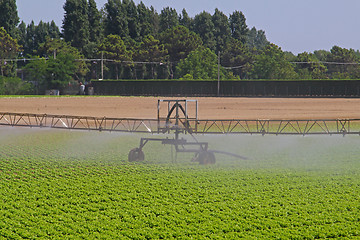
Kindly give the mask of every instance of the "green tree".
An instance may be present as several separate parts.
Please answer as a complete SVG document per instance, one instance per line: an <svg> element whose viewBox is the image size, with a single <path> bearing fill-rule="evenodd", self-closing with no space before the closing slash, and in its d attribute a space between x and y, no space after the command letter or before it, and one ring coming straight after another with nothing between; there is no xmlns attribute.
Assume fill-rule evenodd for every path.
<svg viewBox="0 0 360 240"><path fill-rule="evenodd" d="M157 75L156 68L163 64L162 63L166 62L168 55L167 56L167 51L162 43L160 45L160 41L156 39L151 35L150 35L143 39L137 52L138 52L137 56L135 56L137 61L151 62L151 64L146 64L145 68L150 70L151 75L150 75L152 79L157 79ZM144 79L144 74L143 77Z"/></svg>
<svg viewBox="0 0 360 240"><path fill-rule="evenodd" d="M296 57L292 52L288 51L284 51L284 55L285 59L286 60L290 62L294 62L296 61Z"/></svg>
<svg viewBox="0 0 360 240"><path fill-rule="evenodd" d="M192 18L190 18L185 8L182 11L182 12L179 18L179 24L183 26L184 26L190 30L192 30L193 29L194 21Z"/></svg>
<svg viewBox="0 0 360 240"><path fill-rule="evenodd" d="M249 47L250 48L255 48L259 50L261 50L265 47L271 43L267 40L264 30L257 30L254 26L248 33L246 43Z"/></svg>
<svg viewBox="0 0 360 240"><path fill-rule="evenodd" d="M12 38L3 27L0 27L0 68L1 76L7 76L11 77L16 75L16 66L15 62L10 61L7 59L12 59L17 57L18 53L21 51L21 47L18 43L16 39Z"/></svg>
<svg viewBox="0 0 360 240"><path fill-rule="evenodd" d="M255 61L252 72L252 77L256 79L296 79L297 75L292 65L285 59L285 55L281 48L274 44L270 44L258 55L256 56Z"/></svg>
<svg viewBox="0 0 360 240"><path fill-rule="evenodd" d="M328 58L331 53L329 51L323 50L316 50L315 52L314 50L314 55L319 61L323 61L324 62L328 60Z"/></svg>
<svg viewBox="0 0 360 240"><path fill-rule="evenodd" d="M59 89L63 89L73 78L76 72L76 67L74 63L75 61L75 56L71 54L61 54L61 53L56 56L56 58L50 58L47 62L47 68L49 87L52 88Z"/></svg>
<svg viewBox="0 0 360 240"><path fill-rule="evenodd" d="M32 61L25 65L24 70L26 73L29 80L35 83L36 89L36 94L43 93L44 93L46 89L49 89L49 85L47 77L48 77L47 60L44 58L35 57L36 60Z"/></svg>
<svg viewBox="0 0 360 240"><path fill-rule="evenodd" d="M326 75L327 68L316 58L314 54L305 52L303 53L298 54L295 60L297 63L295 66L295 70L301 79L323 79L327 78Z"/></svg>
<svg viewBox="0 0 360 240"><path fill-rule="evenodd" d="M151 35L157 33L154 31L154 27L152 23L152 14L153 14L151 10L145 6L145 4L141 1L138 5L137 7L138 21L139 34L140 38L142 38L148 35Z"/></svg>
<svg viewBox="0 0 360 240"><path fill-rule="evenodd" d="M23 49L25 48L26 36L26 25L24 21L23 21L19 24L18 29L18 38L17 38L19 45L20 45L24 48Z"/></svg>
<svg viewBox="0 0 360 240"><path fill-rule="evenodd" d="M123 4L126 12L128 25L129 33L129 37L136 40L139 36L139 25L138 21L137 8L133 0L123 0Z"/></svg>
<svg viewBox="0 0 360 240"><path fill-rule="evenodd" d="M19 78L15 77L4 77L0 76L0 95L24 95L33 93L33 85L30 83L23 81Z"/></svg>
<svg viewBox="0 0 360 240"><path fill-rule="evenodd" d="M115 62L116 78L117 79L119 79L119 77L120 71L119 73L120 68L119 68L121 63L127 62L132 60L129 51L127 51L126 46L124 42L119 35L108 35L100 45L99 47L99 51L103 52L105 58L107 59L111 59Z"/></svg>
<svg viewBox="0 0 360 240"><path fill-rule="evenodd" d="M35 38L36 31L36 27L33 20L31 23L27 25L26 30L25 41L23 46L24 48L24 55L31 54L33 54L34 50L38 48L38 44L36 42L36 36Z"/></svg>
<svg viewBox="0 0 360 240"><path fill-rule="evenodd" d="M160 31L160 17L159 15L156 11L153 6L150 7L151 15L151 21L153 29L153 35L155 35L159 33Z"/></svg>
<svg viewBox="0 0 360 240"><path fill-rule="evenodd" d="M49 37L55 39L59 39L61 35L59 28L56 24L55 21L52 20L50 24L48 24L48 29L49 27L48 34L49 32Z"/></svg>
<svg viewBox="0 0 360 240"><path fill-rule="evenodd" d="M48 38L45 43L41 44L36 52L38 60L30 61L24 68L32 81L37 82L38 89L38 93L50 88L63 89L67 84L73 80L82 81L88 70L85 61L80 60L84 58L77 48L71 46L69 42L66 42L62 39L52 39Z"/></svg>
<svg viewBox="0 0 360 240"><path fill-rule="evenodd" d="M221 54L221 63L223 66L232 68L232 71L235 76L239 76L242 79L247 78L250 71L251 71L253 62L255 57L244 44L240 41L236 39L232 39L228 42L227 42L226 46Z"/></svg>
<svg viewBox="0 0 360 240"><path fill-rule="evenodd" d="M231 36L230 26L228 17L222 12L220 11L216 8L214 13L212 17L212 21L214 25L214 36L216 44L215 48L216 52L222 51L228 41L230 40Z"/></svg>
<svg viewBox="0 0 360 240"><path fill-rule="evenodd" d="M234 11L230 16L229 18L231 31L232 37L236 39L241 41L242 43L246 43L247 36L249 31L248 27L246 23L246 19L243 13L238 11Z"/></svg>
<svg viewBox="0 0 360 240"><path fill-rule="evenodd" d="M154 38L152 35L148 35L148 36L144 38L140 45L139 58L142 61L155 62L159 62L164 61L167 56L167 51L162 43L161 45L159 40Z"/></svg>
<svg viewBox="0 0 360 240"><path fill-rule="evenodd" d="M40 21L38 25L38 26L35 27L35 34L34 38L35 42L34 46L36 50L41 43L43 43L47 40L46 39L50 37L49 30L49 24L45 23L42 21Z"/></svg>
<svg viewBox="0 0 360 240"><path fill-rule="evenodd" d="M214 23L213 23L211 14L208 13L204 11L201 13L196 15L194 19L194 32L198 34L201 38L203 42L204 45L212 50L215 50L216 43L214 33Z"/></svg>
<svg viewBox="0 0 360 240"><path fill-rule="evenodd" d="M162 32L177 26L178 24L179 26L179 17L175 9L169 7L165 7L161 12L159 18L160 16L160 32Z"/></svg>
<svg viewBox="0 0 360 240"><path fill-rule="evenodd" d="M38 25L36 26L33 21L26 27L25 28L24 23L21 23L19 27L19 32L21 32L22 37L18 39L21 39L21 45L23 45L24 50L23 55L31 55L39 48L40 44L45 42L48 38L57 39L61 38L60 37L60 31L53 20L51 23L45 23L41 21L40 21Z"/></svg>
<svg viewBox="0 0 360 240"><path fill-rule="evenodd" d="M350 49L342 48L338 46L333 46L333 47L330 51L330 53L327 58L328 63L329 62L333 62L333 64L329 64L328 68L329 70L329 75L330 73L333 78L345 79L352 78L359 78L360 76L359 58L358 58L356 53L354 49Z"/></svg>
<svg viewBox="0 0 360 240"><path fill-rule="evenodd" d="M38 93L43 91L47 89L59 89L61 90L72 81L76 73L75 59L74 55L68 53L64 54L60 53L55 58L51 57L47 60L39 58L38 60L29 62L25 67L25 69L29 75L29 77L32 81L36 81L38 86Z"/></svg>
<svg viewBox="0 0 360 240"><path fill-rule="evenodd" d="M72 46L76 47L82 51L83 47L89 43L90 37L90 33L88 15L88 5L87 0L66 0L64 5L64 9L65 13L63 23L63 34L65 41L70 42Z"/></svg>
<svg viewBox="0 0 360 240"><path fill-rule="evenodd" d="M10 36L15 37L16 37L16 27L19 23L19 19L17 9L16 0L1 0L0 3L0 28L3 27Z"/></svg>
<svg viewBox="0 0 360 240"><path fill-rule="evenodd" d="M188 54L196 49L202 45L202 41L200 37L196 34L190 31L186 27L182 26L178 26L163 32L160 36L160 40L162 44L164 44L165 48L168 52L171 62L177 62L187 57Z"/></svg>
<svg viewBox="0 0 360 240"><path fill-rule="evenodd" d="M120 0L108 0L108 1L104 6L104 15L105 13L104 22L104 34L105 36L112 35L118 35L124 38L129 36L129 32L126 11Z"/></svg>
<svg viewBox="0 0 360 240"><path fill-rule="evenodd" d="M129 37L123 39L126 50L128 56L128 60L127 61L120 65L122 70L122 78L129 79L138 79L139 72L140 74L141 75L142 75L141 70L142 72L141 68L139 71L139 65L132 62L137 54L138 53L141 42L138 42L133 39Z"/></svg>
<svg viewBox="0 0 360 240"><path fill-rule="evenodd" d="M101 22L100 24L101 19L101 15L98 9L97 8L95 0L89 0L88 5L88 11L87 9L88 14L89 30L89 40L87 44L82 48L82 52L85 56L87 58L95 58L98 56L97 47L100 41L100 40L102 33ZM92 71L96 71L93 68Z"/></svg>
<svg viewBox="0 0 360 240"><path fill-rule="evenodd" d="M176 63L182 59L186 58L188 54L196 49L202 45L202 41L200 37L196 34L190 31L185 27L180 25L161 33L160 37L160 41L165 47L169 55L170 62L167 66L167 73L162 76L167 79L168 77L173 78L175 69Z"/></svg>
<svg viewBox="0 0 360 240"><path fill-rule="evenodd" d="M97 7L95 0L89 0L88 5L88 11L89 31L89 41L91 42L98 43L100 39L101 33L101 24L100 26L101 15Z"/></svg>
<svg viewBox="0 0 360 240"><path fill-rule="evenodd" d="M176 76L179 78L191 79L208 80L218 79L218 62L217 55L208 48L199 48L189 54L187 58L180 61L176 68ZM220 79L224 79L226 75L226 70L221 67L220 70Z"/></svg>
<svg viewBox="0 0 360 240"><path fill-rule="evenodd" d="M66 42L62 39L52 39L48 38L45 43L40 44L38 50L34 52L40 57L57 59L57 55L61 55L65 58L67 58L67 55L71 56L68 58L72 58L77 60L73 61L74 69L74 79L79 80L83 80L83 78L87 73L89 70L85 62L80 60L84 58L84 57L79 51L79 50L74 47L71 46L69 42Z"/></svg>

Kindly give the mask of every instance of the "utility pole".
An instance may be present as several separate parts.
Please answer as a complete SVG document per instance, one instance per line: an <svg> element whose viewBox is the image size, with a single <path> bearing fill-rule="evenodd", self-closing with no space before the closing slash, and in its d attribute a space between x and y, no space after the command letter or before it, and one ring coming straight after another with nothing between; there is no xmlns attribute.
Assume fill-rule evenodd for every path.
<svg viewBox="0 0 360 240"><path fill-rule="evenodd" d="M220 94L220 50L218 53L218 81L217 92L217 96L221 95Z"/></svg>
<svg viewBox="0 0 360 240"><path fill-rule="evenodd" d="M101 80L105 79L104 78L104 76L103 73L104 75L103 68L103 50L101 53Z"/></svg>

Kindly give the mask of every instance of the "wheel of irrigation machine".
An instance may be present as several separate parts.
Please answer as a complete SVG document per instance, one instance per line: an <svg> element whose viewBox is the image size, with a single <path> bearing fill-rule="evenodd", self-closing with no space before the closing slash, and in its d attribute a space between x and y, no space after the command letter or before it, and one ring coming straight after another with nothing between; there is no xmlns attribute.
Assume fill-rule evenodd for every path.
<svg viewBox="0 0 360 240"><path fill-rule="evenodd" d="M131 150L128 155L128 160L131 162L137 162L144 161L145 156L144 155L143 151L139 148L135 148Z"/></svg>
<svg viewBox="0 0 360 240"><path fill-rule="evenodd" d="M213 152L203 151L201 152L200 152L198 156L198 160L199 164L204 165L215 164L216 161L215 156Z"/></svg>

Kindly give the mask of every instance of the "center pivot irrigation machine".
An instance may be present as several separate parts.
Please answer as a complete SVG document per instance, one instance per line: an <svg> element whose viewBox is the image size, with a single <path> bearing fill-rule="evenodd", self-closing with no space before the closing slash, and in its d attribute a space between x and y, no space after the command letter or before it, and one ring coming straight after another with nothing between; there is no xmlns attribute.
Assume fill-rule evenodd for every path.
<svg viewBox="0 0 360 240"><path fill-rule="evenodd" d="M280 120L258 119L254 120L240 119L210 120L212 119L198 119L198 104L197 100L179 99L181 100L158 100L157 107L157 119L147 119L92 117L78 116L37 114L25 113L9 113L0 112L0 125L9 126L38 127L46 127L63 129L107 131L114 132L149 133L155 137L149 138L141 138L139 146L131 150L128 155L128 161L143 161L145 157L143 149L148 142L160 142L165 145L170 145L174 147L177 153L188 152L196 154L192 160L203 164L215 164L215 153L225 154L246 160L246 158L239 155L227 152L215 150L210 150L208 142L198 142L195 135L200 134L257 134L264 135L268 134L279 135L297 135L328 134L326 135L339 134L343 135L350 134L356 134L360 135L360 119L318 119L296 120ZM187 135L191 137L192 141L186 140L183 135ZM160 135L167 135L161 139ZM169 138L170 133L174 136Z"/></svg>
<svg viewBox="0 0 360 240"><path fill-rule="evenodd" d="M214 153L220 153L230 155L238 158L247 159L239 155L223 151L209 150L208 147L208 142L199 142L193 134L198 133L198 126L200 123L198 119L198 104L197 100L158 100L157 113L157 133L169 134L171 133L175 134L173 138L141 138L139 147L131 150L128 156L128 161L143 161L144 159L143 147L150 141L159 141L165 145L171 145L175 147L176 153L181 152L186 152L195 153L195 156L192 160L201 164L213 164L216 162ZM180 134L190 134L194 141L189 141L184 138L180 138ZM167 111L164 117L161 110L165 103ZM193 110L193 117L189 116L189 107Z"/></svg>

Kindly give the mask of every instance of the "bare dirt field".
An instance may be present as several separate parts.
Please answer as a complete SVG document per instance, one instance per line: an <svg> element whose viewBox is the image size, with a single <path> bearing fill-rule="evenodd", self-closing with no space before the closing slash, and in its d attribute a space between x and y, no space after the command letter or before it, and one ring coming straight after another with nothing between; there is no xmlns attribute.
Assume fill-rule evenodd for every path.
<svg viewBox="0 0 360 240"><path fill-rule="evenodd" d="M189 98L198 100L199 108L199 119L326 119L349 118L360 118L360 99L347 99L333 98L329 99L321 98L217 98L203 98ZM30 113L84 116L126 118L157 118L157 100L160 98L150 97L38 97L32 97L30 98L0 98L0 112Z"/></svg>

